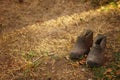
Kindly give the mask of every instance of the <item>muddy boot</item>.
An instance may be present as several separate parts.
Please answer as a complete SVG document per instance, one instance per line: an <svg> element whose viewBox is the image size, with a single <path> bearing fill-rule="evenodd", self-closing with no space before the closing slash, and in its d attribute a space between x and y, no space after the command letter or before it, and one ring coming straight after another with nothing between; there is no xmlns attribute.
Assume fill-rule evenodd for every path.
<svg viewBox="0 0 120 80"><path fill-rule="evenodd" d="M96 36L98 37L96 37L92 47L88 55L86 63L88 66L92 68L93 67L98 67L103 65L105 61L105 53L106 41L106 37L100 34L98 35Z"/></svg>
<svg viewBox="0 0 120 80"><path fill-rule="evenodd" d="M78 60L83 56L86 54L88 54L91 46L92 46L93 42L93 32L91 30L87 30L80 35L82 36L78 36L77 40L70 54L70 59L73 60Z"/></svg>

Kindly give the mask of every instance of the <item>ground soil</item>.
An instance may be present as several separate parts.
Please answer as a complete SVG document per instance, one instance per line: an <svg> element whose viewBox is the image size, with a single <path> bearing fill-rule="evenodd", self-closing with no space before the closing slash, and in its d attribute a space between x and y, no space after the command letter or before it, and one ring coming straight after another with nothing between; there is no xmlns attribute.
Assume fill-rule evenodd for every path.
<svg viewBox="0 0 120 80"><path fill-rule="evenodd" d="M94 38L97 34L103 34L107 36L107 44L106 53L107 61L105 65L106 65L111 62L112 58L112 54L113 54L120 51L120 7L115 8L111 7L107 10L102 8L98 6L98 7L94 8L89 1L86 2L78 0L26 0L22 3L20 3L16 0L0 0L0 79L3 80L91 80L95 79L93 74L89 69L84 67L83 63L79 62L72 62L69 58L69 53L73 46L75 42L77 36L81 34L81 32L85 30L85 29L89 29L93 30L94 34Z"/></svg>

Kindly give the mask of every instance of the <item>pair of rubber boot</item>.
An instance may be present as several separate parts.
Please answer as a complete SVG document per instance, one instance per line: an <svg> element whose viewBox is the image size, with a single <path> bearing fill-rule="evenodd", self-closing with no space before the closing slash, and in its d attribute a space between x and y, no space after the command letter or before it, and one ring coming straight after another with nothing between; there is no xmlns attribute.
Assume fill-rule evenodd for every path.
<svg viewBox="0 0 120 80"><path fill-rule="evenodd" d="M87 31L83 32L81 36L78 36L77 40L73 48L73 49L70 54L70 59L73 60L78 60L82 57L80 56L84 56L85 54L89 55L87 57L86 64L90 67L98 67L103 65L105 61L105 54L106 40L106 36L102 35L103 34L98 34L93 42L93 32L90 30L85 30Z"/></svg>

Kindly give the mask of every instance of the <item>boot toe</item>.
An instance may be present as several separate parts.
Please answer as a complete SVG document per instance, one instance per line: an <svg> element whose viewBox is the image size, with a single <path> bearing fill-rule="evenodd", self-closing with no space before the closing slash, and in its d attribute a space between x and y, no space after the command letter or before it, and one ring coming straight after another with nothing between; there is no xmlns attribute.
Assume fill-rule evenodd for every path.
<svg viewBox="0 0 120 80"><path fill-rule="evenodd" d="M71 53L70 54L70 59L74 61L79 60L81 60L79 59L83 56L81 54Z"/></svg>
<svg viewBox="0 0 120 80"><path fill-rule="evenodd" d="M101 65L97 63L92 61L87 61L87 63L88 67L92 68L95 67L99 67Z"/></svg>

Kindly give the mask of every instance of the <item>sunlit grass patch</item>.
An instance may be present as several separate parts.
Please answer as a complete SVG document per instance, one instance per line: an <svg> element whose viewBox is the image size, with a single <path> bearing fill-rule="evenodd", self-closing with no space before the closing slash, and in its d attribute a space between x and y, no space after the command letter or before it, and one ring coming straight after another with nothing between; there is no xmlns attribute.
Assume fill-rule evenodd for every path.
<svg viewBox="0 0 120 80"><path fill-rule="evenodd" d="M31 51L27 53L22 53L22 56L28 61L30 61L35 57L39 55L33 51Z"/></svg>
<svg viewBox="0 0 120 80"><path fill-rule="evenodd" d="M112 9L118 8L119 6L119 4L115 2L111 2L105 6L101 6L101 8L97 10L102 11L108 11Z"/></svg>

